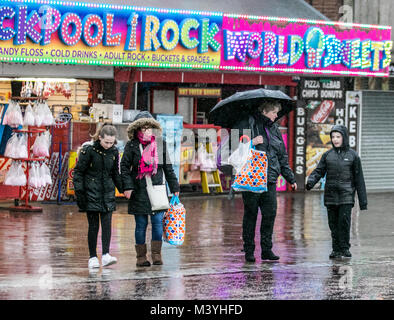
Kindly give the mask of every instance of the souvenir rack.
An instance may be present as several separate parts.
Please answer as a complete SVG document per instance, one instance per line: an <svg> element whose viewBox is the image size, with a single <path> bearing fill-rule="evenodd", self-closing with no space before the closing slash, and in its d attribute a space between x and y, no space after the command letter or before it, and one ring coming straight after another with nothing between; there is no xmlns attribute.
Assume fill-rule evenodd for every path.
<svg viewBox="0 0 394 320"><path fill-rule="evenodd" d="M12 160L26 162L26 185L23 187L19 187L19 198L14 200L14 206L9 207L9 211L14 212L42 212L42 207L33 206L29 204L30 189L29 182L29 164L32 162L40 162L45 161L46 158L32 157L31 152L31 140L33 136L44 132L47 130L31 126L27 126L27 129L14 129L13 127L13 132L18 133L25 133L28 135L27 140L27 158L17 158ZM40 97L11 97L10 101L11 100L18 101L41 101L46 100L46 98ZM22 188L25 188L25 195L23 196ZM19 204L22 199L23 204Z"/></svg>

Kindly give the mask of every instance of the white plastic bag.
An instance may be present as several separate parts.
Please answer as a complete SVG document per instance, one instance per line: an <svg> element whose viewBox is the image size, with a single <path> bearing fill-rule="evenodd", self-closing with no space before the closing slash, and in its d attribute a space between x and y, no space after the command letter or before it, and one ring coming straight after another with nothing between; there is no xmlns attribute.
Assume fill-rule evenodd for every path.
<svg viewBox="0 0 394 320"><path fill-rule="evenodd" d="M40 104L36 102L33 107L33 109L35 117L35 126L39 126L38 127L42 126L43 118L42 110L41 109Z"/></svg>
<svg viewBox="0 0 394 320"><path fill-rule="evenodd" d="M28 158L27 141L27 136L26 134L22 134L19 138L18 141L18 145L17 149L18 153L17 154L17 158Z"/></svg>
<svg viewBox="0 0 394 320"><path fill-rule="evenodd" d="M35 124L35 119L33 110L31 104L29 103L25 110L24 119L23 124L26 126L34 126Z"/></svg>
<svg viewBox="0 0 394 320"><path fill-rule="evenodd" d="M13 132L6 145L6 146L4 154L5 157L12 158L16 158L16 149L18 145L18 135L14 133Z"/></svg>
<svg viewBox="0 0 394 320"><path fill-rule="evenodd" d="M52 185L52 180L51 176L50 171L47 165L43 162L39 168L40 176L41 177L43 181L43 185Z"/></svg>
<svg viewBox="0 0 394 320"><path fill-rule="evenodd" d="M231 164L236 172L237 173L239 173L245 163L247 162L249 154L251 150L251 146L252 146L251 142L243 143L241 141L237 149L229 156L228 160L229 164Z"/></svg>
<svg viewBox="0 0 394 320"><path fill-rule="evenodd" d="M3 119L3 125L8 125L11 127L16 128L21 125L23 125L23 118L21 110L19 104L13 101L10 101L9 105Z"/></svg>
<svg viewBox="0 0 394 320"><path fill-rule="evenodd" d="M15 159L20 158L26 158L28 157L27 146L27 138L25 134L20 135L13 133L11 137L8 141L5 149L4 156L6 157Z"/></svg>
<svg viewBox="0 0 394 320"><path fill-rule="evenodd" d="M217 169L216 162L216 158L214 153L208 153L204 144L201 144L198 149L198 162L200 165L200 171L205 171L209 172L214 171Z"/></svg>
<svg viewBox="0 0 394 320"><path fill-rule="evenodd" d="M26 184L26 176L25 174L21 163L13 161L10 168L7 173L5 179L4 183L5 185L16 186L25 186Z"/></svg>
<svg viewBox="0 0 394 320"><path fill-rule="evenodd" d="M32 163L29 172L29 176L28 185L33 188L39 188L42 186L42 182L39 176L39 174L38 167L36 163Z"/></svg>
<svg viewBox="0 0 394 320"><path fill-rule="evenodd" d="M50 109L47 103L41 103L40 106L41 106L42 118L42 125L45 126L50 126L54 124L54 118Z"/></svg>
<svg viewBox="0 0 394 320"><path fill-rule="evenodd" d="M33 148L33 155L37 157L49 157L49 141L48 134L45 134L44 132L44 134L37 136L32 148Z"/></svg>

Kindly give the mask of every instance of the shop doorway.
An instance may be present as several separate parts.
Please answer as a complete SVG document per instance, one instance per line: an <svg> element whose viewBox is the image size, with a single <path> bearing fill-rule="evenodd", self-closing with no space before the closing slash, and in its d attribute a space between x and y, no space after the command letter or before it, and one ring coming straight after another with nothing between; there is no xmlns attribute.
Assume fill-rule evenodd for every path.
<svg viewBox="0 0 394 320"><path fill-rule="evenodd" d="M196 116L195 120L195 124L208 124L208 119L210 110L219 102L219 98L197 98Z"/></svg>

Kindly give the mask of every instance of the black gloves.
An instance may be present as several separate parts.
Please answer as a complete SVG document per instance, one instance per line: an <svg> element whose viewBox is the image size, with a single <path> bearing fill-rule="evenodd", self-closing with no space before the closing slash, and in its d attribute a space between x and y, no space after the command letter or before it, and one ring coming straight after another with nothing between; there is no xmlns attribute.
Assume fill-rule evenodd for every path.
<svg viewBox="0 0 394 320"><path fill-rule="evenodd" d="M76 200L78 208L79 208L79 212L84 212L86 211L86 207L87 203L85 194L80 194L82 193L78 194Z"/></svg>

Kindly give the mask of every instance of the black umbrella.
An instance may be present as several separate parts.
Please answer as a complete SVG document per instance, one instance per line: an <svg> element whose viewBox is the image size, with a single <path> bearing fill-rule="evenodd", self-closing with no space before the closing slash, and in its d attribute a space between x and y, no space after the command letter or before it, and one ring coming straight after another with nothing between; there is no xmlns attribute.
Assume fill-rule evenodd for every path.
<svg viewBox="0 0 394 320"><path fill-rule="evenodd" d="M264 101L268 101L279 102L282 107L278 114L277 120L288 113L295 108L295 101L280 90L256 89L236 93L233 95L221 101L210 111L209 118L209 122L225 128L232 128L235 123L244 117L255 112L256 108Z"/></svg>

